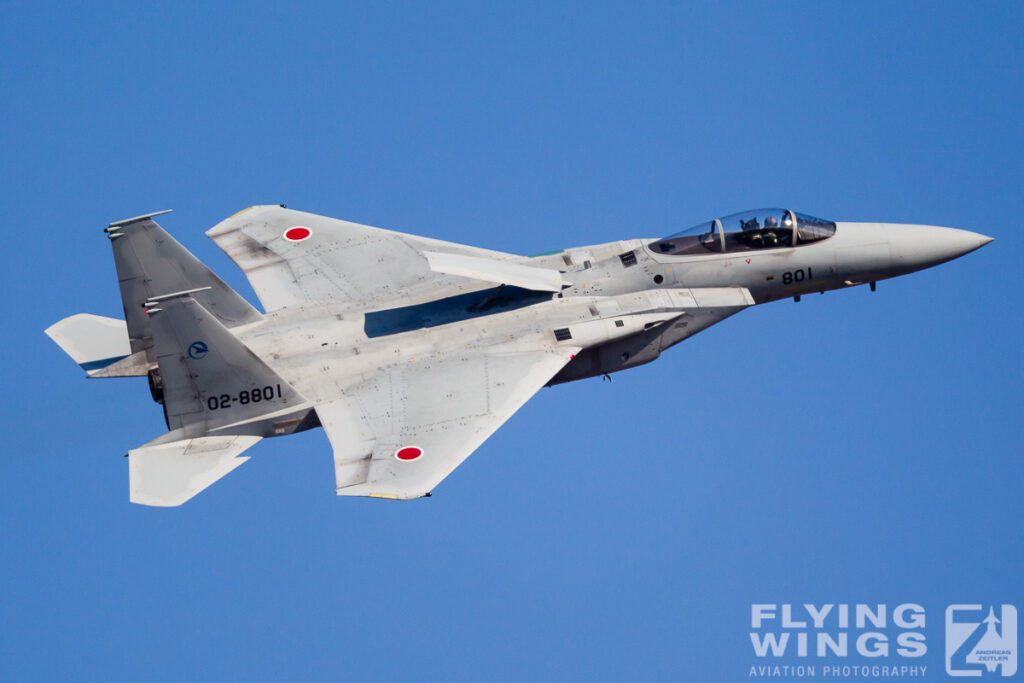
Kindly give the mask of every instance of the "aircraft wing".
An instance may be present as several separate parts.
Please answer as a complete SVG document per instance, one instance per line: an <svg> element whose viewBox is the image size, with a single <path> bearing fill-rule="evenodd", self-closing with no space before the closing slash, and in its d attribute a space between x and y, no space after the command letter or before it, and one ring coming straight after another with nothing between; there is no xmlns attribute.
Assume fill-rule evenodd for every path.
<svg viewBox="0 0 1024 683"><path fill-rule="evenodd" d="M272 205L251 207L221 222L205 233L244 271L266 311L308 303L331 302L370 304L439 296L477 290L494 282L521 285L524 281L549 284L558 273L528 266L507 267L523 259L518 256L381 229Z"/></svg>
<svg viewBox="0 0 1024 683"><path fill-rule="evenodd" d="M363 383L348 388L341 397L317 406L316 411L333 447L338 495L407 499L426 495L571 360L577 348L548 348L524 352L470 351L434 361L420 361L381 371Z"/></svg>

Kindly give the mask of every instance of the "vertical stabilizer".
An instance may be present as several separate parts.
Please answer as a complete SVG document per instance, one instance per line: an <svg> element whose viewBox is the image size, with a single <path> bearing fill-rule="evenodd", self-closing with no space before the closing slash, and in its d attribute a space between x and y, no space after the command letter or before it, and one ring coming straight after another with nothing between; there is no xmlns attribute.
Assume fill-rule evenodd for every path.
<svg viewBox="0 0 1024 683"><path fill-rule="evenodd" d="M288 424L301 417L293 414L309 408L302 396L227 329L224 325L189 294L172 294L152 300L146 304L153 337L155 354L163 384L164 407L170 430L183 429L185 436L194 436L230 425L239 426L233 433L275 436L275 417Z"/></svg>
<svg viewBox="0 0 1024 683"><path fill-rule="evenodd" d="M112 245L132 353L152 348L152 335L148 318L145 314L144 304L153 297L190 290L194 291L194 298L222 324L228 328L260 320L262 316L259 312L157 224L152 218L164 211L111 223L106 230Z"/></svg>

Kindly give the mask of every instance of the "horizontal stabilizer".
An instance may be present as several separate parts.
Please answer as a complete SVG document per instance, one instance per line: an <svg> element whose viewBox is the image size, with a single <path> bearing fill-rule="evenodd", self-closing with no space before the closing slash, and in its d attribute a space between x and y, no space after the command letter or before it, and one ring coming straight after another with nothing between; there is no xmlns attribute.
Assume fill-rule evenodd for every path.
<svg viewBox="0 0 1024 683"><path fill-rule="evenodd" d="M147 445L129 451L130 487L130 499L133 503L162 507L180 506L245 462L250 458L237 456L261 440L259 436L208 436L152 445Z"/></svg>
<svg viewBox="0 0 1024 683"><path fill-rule="evenodd" d="M92 377L100 373L104 376L127 376L144 375L148 372L143 356L141 364L121 363L124 368L119 374L114 375L103 371L128 358L131 353L126 323L122 320L90 314L81 313L65 318L47 328L44 332Z"/></svg>
<svg viewBox="0 0 1024 683"><path fill-rule="evenodd" d="M560 271L523 265L511 262L457 254L426 251L422 253L427 259L430 267L433 272L519 287L532 290L556 292L560 292L564 284Z"/></svg>

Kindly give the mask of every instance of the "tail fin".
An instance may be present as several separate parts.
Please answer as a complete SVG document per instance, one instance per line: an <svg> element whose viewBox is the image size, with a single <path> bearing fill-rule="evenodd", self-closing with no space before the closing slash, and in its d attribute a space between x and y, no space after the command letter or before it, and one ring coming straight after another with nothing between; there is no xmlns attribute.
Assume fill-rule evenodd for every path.
<svg viewBox="0 0 1024 683"><path fill-rule="evenodd" d="M153 345L149 319L145 314L144 303L152 298L174 292L196 290L193 297L225 326L232 327L260 320L262 315L157 224L152 218L168 211L163 211L111 223L106 230L111 241L124 309L131 352L148 351Z"/></svg>
<svg viewBox="0 0 1024 683"><path fill-rule="evenodd" d="M311 408L305 399L226 328L223 324L188 293L156 296L146 304L156 358L163 384L164 407L169 429L182 429L183 436L190 437L218 430L224 433L269 436L294 431Z"/></svg>

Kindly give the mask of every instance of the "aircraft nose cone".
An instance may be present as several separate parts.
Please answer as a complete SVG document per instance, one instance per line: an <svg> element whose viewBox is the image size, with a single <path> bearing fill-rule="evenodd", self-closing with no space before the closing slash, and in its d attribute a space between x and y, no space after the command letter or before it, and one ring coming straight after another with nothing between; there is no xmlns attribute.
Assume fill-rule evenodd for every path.
<svg viewBox="0 0 1024 683"><path fill-rule="evenodd" d="M885 226L885 231L889 239L893 269L901 274L930 267L960 257L993 241L992 237L965 230L935 226L890 224Z"/></svg>

